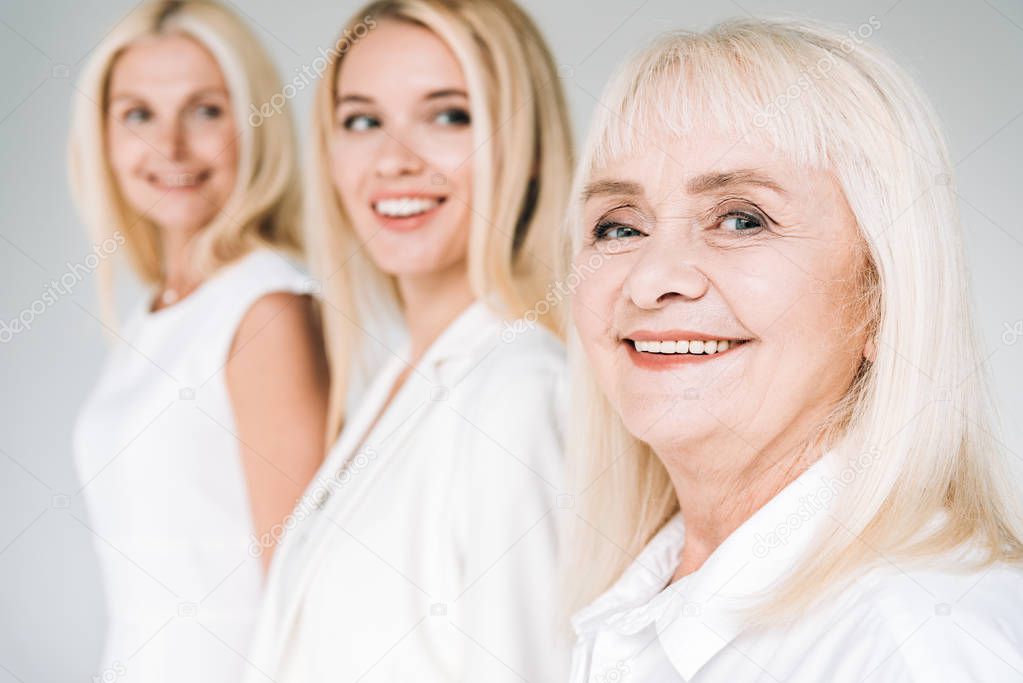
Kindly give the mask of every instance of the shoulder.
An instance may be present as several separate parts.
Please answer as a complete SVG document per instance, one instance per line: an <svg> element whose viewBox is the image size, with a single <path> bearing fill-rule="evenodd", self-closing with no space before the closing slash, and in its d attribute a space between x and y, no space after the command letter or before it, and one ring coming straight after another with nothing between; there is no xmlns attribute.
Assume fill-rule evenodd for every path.
<svg viewBox="0 0 1023 683"><path fill-rule="evenodd" d="M311 296L287 291L274 291L260 295L244 312L238 325L232 347L233 352L245 347L270 351L286 351L290 348L300 351L306 344L317 341L320 335L317 306ZM280 345L296 343L301 345L292 347Z"/></svg>
<svg viewBox="0 0 1023 683"><path fill-rule="evenodd" d="M543 327L538 326L518 334L512 339L501 339L491 334L476 355L474 365L465 371L451 389L449 406L456 417L456 424L465 445L461 454L479 465L487 460L482 455L492 452L498 456L493 459L509 462L528 472L541 472L547 480L557 478L556 469L560 461L564 436L566 381L565 351L559 339Z"/></svg>
<svg viewBox="0 0 1023 683"><path fill-rule="evenodd" d="M497 433L513 432L507 438L520 434L524 428L554 430L560 434L564 416L564 406L567 393L567 371L564 346L558 338L545 328L538 326L508 340L494 338L483 351L477 365L461 378L453 393L453 399L479 424L484 424Z"/></svg>
<svg viewBox="0 0 1023 683"><path fill-rule="evenodd" d="M852 643L867 645L873 654L871 668L880 680L1007 680L1023 671L1023 569L1002 564L970 571L936 559L932 566L920 564L909 566L889 562L863 576L847 593L846 609L832 624L832 634L844 641L843 650L849 653L857 652Z"/></svg>
<svg viewBox="0 0 1023 683"><path fill-rule="evenodd" d="M868 572L856 582L861 599L891 621L911 612L917 612L928 608L933 616L943 616L958 610L960 614L997 619L1006 615L1023 615L1023 567L999 563L975 569L964 563L955 563L950 559L936 558L931 560L919 560L911 564L900 561L886 561L885 565Z"/></svg>
<svg viewBox="0 0 1023 683"><path fill-rule="evenodd" d="M535 392L538 387L552 387L566 376L566 357L564 344L550 331L538 323L514 333L509 333L511 323L501 322L501 328L487 335L488 340L481 348L475 367L466 374L461 384L474 389L508 392Z"/></svg>
<svg viewBox="0 0 1023 683"><path fill-rule="evenodd" d="M305 271L282 253L266 248L258 248L219 268L212 277L212 284L218 290L217 297L221 304L224 315L228 317L238 317L246 312L258 298L277 292L299 294L311 293L311 281Z"/></svg>
<svg viewBox="0 0 1023 683"><path fill-rule="evenodd" d="M277 398L294 393L301 395L314 395L325 387L328 375L325 347L316 303L311 296L279 291L261 295L245 312L235 332L226 363L226 376L229 387L235 395L253 392L266 395L268 390Z"/></svg>
<svg viewBox="0 0 1023 683"><path fill-rule="evenodd" d="M303 288L309 280L307 274L286 255L273 249L265 248L256 248L224 267L234 272L240 280L259 283L265 286L291 288Z"/></svg>
<svg viewBox="0 0 1023 683"><path fill-rule="evenodd" d="M316 304L309 292L307 275L284 254L267 248L257 248L225 267L229 271L222 279L230 281L229 287L234 291L224 297L226 305L235 307L232 315L235 319L236 333L234 339L236 346L240 337L248 336L265 327L272 321L278 321L277 333L288 329L301 331L308 328L315 318L309 317L317 312Z"/></svg>

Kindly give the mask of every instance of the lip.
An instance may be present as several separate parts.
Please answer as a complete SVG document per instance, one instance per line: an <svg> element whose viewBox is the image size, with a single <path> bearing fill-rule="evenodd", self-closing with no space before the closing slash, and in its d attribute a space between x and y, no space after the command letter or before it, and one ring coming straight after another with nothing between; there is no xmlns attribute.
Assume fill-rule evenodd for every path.
<svg viewBox="0 0 1023 683"><path fill-rule="evenodd" d="M716 336L689 330L672 329L660 331L640 330L633 331L629 333L621 335L621 340L650 341L672 340L705 341L716 340L739 341L745 341L749 338L737 337L733 337L728 335Z"/></svg>
<svg viewBox="0 0 1023 683"><path fill-rule="evenodd" d="M620 341L633 364L641 368L651 370L669 370L678 366L709 363L721 357L729 357L733 354L741 352L752 340L743 338L733 338L726 335L718 336L687 330L670 330L654 332L647 330L637 330L622 337ZM637 351L632 341L674 340L698 341L725 340L730 342L729 347L726 351L709 354L662 354Z"/></svg>
<svg viewBox="0 0 1023 683"><path fill-rule="evenodd" d="M207 182L212 174L209 169L195 172L184 171L167 173L147 171L141 174L142 179L158 190L165 192L182 193L186 193L195 192ZM195 182L187 185L169 185L162 182L161 178L169 176L191 176L195 178Z"/></svg>
<svg viewBox="0 0 1023 683"><path fill-rule="evenodd" d="M384 229L400 233L414 231L424 226L445 206L448 199L447 195L412 191L389 191L376 193L370 197L369 207L379 225ZM376 211L375 206L380 200L402 198L427 199L439 200L437 204L429 210L413 216L403 217L384 216Z"/></svg>

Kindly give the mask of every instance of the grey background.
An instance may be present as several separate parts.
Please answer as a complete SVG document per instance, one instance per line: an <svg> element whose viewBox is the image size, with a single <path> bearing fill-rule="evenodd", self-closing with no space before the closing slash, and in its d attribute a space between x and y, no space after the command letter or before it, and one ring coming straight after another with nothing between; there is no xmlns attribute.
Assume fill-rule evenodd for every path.
<svg viewBox="0 0 1023 683"><path fill-rule="evenodd" d="M579 140L607 76L625 55L652 35L670 28L702 28L718 20L743 14L804 16L854 28L875 16L882 24L870 39L892 50L919 78L943 119L951 143L974 286L973 291L987 372L993 378L1004 426L1004 448L1023 463L1023 436L1019 406L1023 397L1023 230L1019 203L1023 179L1023 3L1018 0L967 1L889 0L858 2L739 2L524 0L524 4L545 31L561 66ZM93 279L87 278L36 318L31 329L0 345L0 631L0 682L93 680L99 674L104 610L91 534L79 520L87 520L72 463L70 444L73 420L99 370L105 347ZM137 4L127 0L2 0L0 7L0 266L0 320L9 321L41 296L47 284L91 252L91 246L74 214L65 175L65 150L72 85L86 56L105 33ZM238 0L236 5L275 56L286 80L331 44L341 23L358 5L352 1ZM305 131L311 90L304 91L293 101L301 128ZM128 277L120 280L119 297L126 302L138 293Z"/></svg>

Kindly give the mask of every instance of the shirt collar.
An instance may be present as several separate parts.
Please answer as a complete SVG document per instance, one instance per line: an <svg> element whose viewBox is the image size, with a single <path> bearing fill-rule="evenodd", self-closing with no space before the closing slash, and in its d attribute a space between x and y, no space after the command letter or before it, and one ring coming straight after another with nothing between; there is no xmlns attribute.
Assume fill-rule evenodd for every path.
<svg viewBox="0 0 1023 683"><path fill-rule="evenodd" d="M711 555L700 569L670 585L685 538L684 521L679 512L659 531L613 587L574 617L573 623L579 636L594 635L597 631L610 629L629 636L653 624L668 659L687 681L746 628L744 612L793 569L828 518L827 510L842 484L834 476L833 454L827 453L735 530Z"/></svg>
<svg viewBox="0 0 1023 683"><path fill-rule="evenodd" d="M435 385L452 387L481 361L484 356L501 343L501 334L504 318L498 314L497 304L490 304L479 298L464 309L432 343L419 362L417 369ZM409 364L410 347L407 343L399 355L401 364Z"/></svg>

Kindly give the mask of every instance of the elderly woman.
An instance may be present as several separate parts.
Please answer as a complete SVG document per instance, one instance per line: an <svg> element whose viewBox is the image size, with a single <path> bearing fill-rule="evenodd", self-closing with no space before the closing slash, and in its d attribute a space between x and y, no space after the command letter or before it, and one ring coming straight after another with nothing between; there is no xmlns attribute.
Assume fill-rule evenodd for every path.
<svg viewBox="0 0 1023 683"><path fill-rule="evenodd" d="M642 52L610 84L580 164L569 236L578 283L573 296L575 375L575 421L570 450L578 479L578 565L570 580L580 591L572 681L708 681L1015 680L1023 675L1023 530L1005 463L987 425L980 355L972 338L961 242L945 145L928 104L911 81L883 55L863 44L864 30L847 35L799 23L742 21L718 26L705 34L671 33Z"/></svg>

